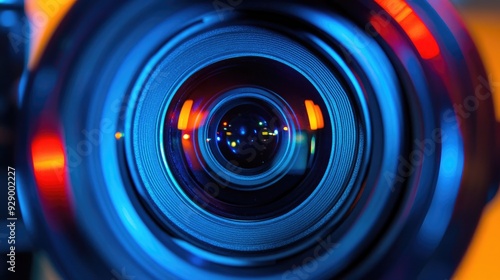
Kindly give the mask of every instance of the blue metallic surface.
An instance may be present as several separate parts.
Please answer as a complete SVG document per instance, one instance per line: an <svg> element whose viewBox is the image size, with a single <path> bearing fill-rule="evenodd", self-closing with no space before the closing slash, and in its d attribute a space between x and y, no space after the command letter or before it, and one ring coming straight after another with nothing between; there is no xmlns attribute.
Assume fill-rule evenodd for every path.
<svg viewBox="0 0 500 280"><path fill-rule="evenodd" d="M319 185L332 186L317 189L320 193L314 194L302 205L298 206L289 214L275 219L250 223L243 221L232 221L210 215L198 207L188 200L179 201L178 186L164 187L175 182L170 170L166 170L168 177L162 177L164 173L162 161L151 161L151 155L157 155L158 144L152 131L161 131L162 123L156 125L148 120L160 119L153 113L162 111L157 107L164 103L151 98L168 98L168 95L153 94L145 97L143 103L136 108L135 125L138 129L133 134L138 136L134 143L133 149L137 159L140 176L144 182L145 187L161 210L175 224L188 224L185 230L196 238L211 245L237 251L258 251L278 248L301 239L318 229L324 221L329 221L337 209L331 205L338 200L340 188L348 175L349 169L334 171L333 167L327 167L331 170ZM188 47L178 47L171 57L183 60L182 64L167 60L152 75L153 77L166 72L165 68L174 65L181 65L177 70L161 77L159 81L152 79L151 83L163 91L170 92L171 81L177 81L177 78L169 78L183 72L188 76L192 72L182 69L186 67L200 69L213 63L212 59L222 60L242 55L249 56L269 56L276 60L285 60L288 53L297 53L292 65L300 65L304 72L311 73L311 69L325 69L310 54L282 38L277 34L271 34L258 30L241 27L218 31L211 31L209 42L203 42L207 47L196 46L196 52L180 55L176 54L190 51ZM354 129L349 111L338 107L345 106L345 93L337 97L333 95L326 97L332 100L332 107L343 111L342 115L335 111L329 112L331 119L340 120L346 119L342 124L342 132L349 133ZM340 138L333 143L333 151L338 144L334 143L342 140L344 152L333 155L330 164L340 161L339 168L348 165L341 160L350 160L354 151L349 139L340 132L340 127L333 127L333 134ZM327 76L326 80L332 84L316 83L317 77L311 78L323 92L336 93L338 86L335 78ZM140 87L142 92L154 91L149 85ZM255 43L260 41L269 46L280 46L266 48ZM148 108L145 112L153 115L141 115L142 108ZM156 127L148 128L144 123L150 123ZM272 254L265 258L275 259ZM286 53L276 51L287 49ZM326 76L331 74L323 70ZM320 75L321 71L316 71L316 75ZM204 52L197 52L202 48ZM223 36L229 36L226 40ZM187 56L190 60L186 61Z"/></svg>
<svg viewBox="0 0 500 280"><path fill-rule="evenodd" d="M439 276L448 278L460 259L486 200L489 186L498 179L491 167L495 145L492 105L490 101L465 119L452 109L473 93L477 77L485 74L477 58L465 63L463 45L473 48L468 38L459 37L447 27L456 24L454 17L443 20L427 1L410 4L436 36L442 52L434 62L422 59L400 27L391 20L383 34L369 34L368 23L371 15L382 10L371 1L311 1L256 1L240 3L222 16L208 1L177 2L173 1L110 1L98 6L90 2L77 3L59 29L40 63L28 77L22 107L27 113L23 121L27 130L21 133L22 147L28 147L40 123L55 122L61 129L66 148L74 222L65 228L52 228L38 198L29 155L22 151L23 189L19 192L27 222L50 253L63 277L80 279L110 279L117 270L141 279L192 278L235 279L290 279L363 278L367 276L390 279ZM168 158L170 152L163 144L168 137L168 108L182 84L194 73L218 61L243 56L265 57L287 65L307 78L318 91L326 105L332 140L331 154L318 154L329 159L328 170L310 196L291 210L277 217L260 220L229 219L212 213L193 201L178 182ZM307 152L314 155L322 140L319 134L307 140L316 143ZM291 134L302 135L297 126L290 125ZM115 139L115 132L123 132L123 139ZM78 149L85 142L89 150Z"/></svg>

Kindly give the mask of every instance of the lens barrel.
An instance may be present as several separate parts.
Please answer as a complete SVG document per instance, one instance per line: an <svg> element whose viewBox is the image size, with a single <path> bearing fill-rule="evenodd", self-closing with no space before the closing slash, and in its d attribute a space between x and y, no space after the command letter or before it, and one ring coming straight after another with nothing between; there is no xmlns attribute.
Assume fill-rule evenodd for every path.
<svg viewBox="0 0 500 280"><path fill-rule="evenodd" d="M472 234L491 186L499 182L494 169L495 130L492 100L482 99L480 108L464 119L452 109L473 95L484 70L469 39L454 29L460 22L430 2L409 3L408 8L424 25L437 47L424 52L381 1L213 1L110 1L78 1L65 18L38 64L26 78L25 93L21 99L25 130L21 133L23 189L20 193L29 226L36 229L64 276L89 279L113 276L117 270L144 279L188 278L241 279L311 279L380 277L385 278L425 277L432 270L444 278L452 274ZM40 170L41 156L32 147L42 139L63 148L47 151L57 168Z"/></svg>

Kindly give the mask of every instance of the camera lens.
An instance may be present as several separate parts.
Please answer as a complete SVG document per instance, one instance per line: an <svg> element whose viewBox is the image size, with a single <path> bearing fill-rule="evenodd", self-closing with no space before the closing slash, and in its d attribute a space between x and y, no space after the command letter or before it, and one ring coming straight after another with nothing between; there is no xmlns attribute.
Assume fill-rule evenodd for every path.
<svg viewBox="0 0 500 280"><path fill-rule="evenodd" d="M269 114L270 110L262 105L251 101L244 101L243 104L237 106L230 110L224 115L219 123L216 135L214 137L217 141L219 151L227 162L234 163L236 166L247 169L259 169L273 161L280 144L280 134L278 128L281 125L270 125L273 116ZM257 147L258 151L255 156L248 155L246 151L252 147Z"/></svg>
<svg viewBox="0 0 500 280"><path fill-rule="evenodd" d="M32 203L26 217L32 220L69 278L112 278L125 269L128 275L146 279L254 279L405 278L418 276L429 259L429 271L451 271L439 255L460 255L470 235L463 230L477 221L490 180L492 137L477 137L493 133L491 106L483 102L475 115L463 120L452 110L475 91L475 63L458 57L467 49L456 45L467 36L455 36L445 23L454 15L439 18L429 1L403 1L394 7L384 1L109 1L78 1L56 33L25 84L26 93L22 95L24 123L29 129L21 135L24 163L29 155L35 165L25 162L26 186L19 194ZM50 140L62 147L48 157L32 148L49 130ZM33 170L50 163L68 171L63 177L47 170ZM71 228L52 226L52 218L65 226L66 216L74 222ZM420 55L429 41L433 57ZM484 172L484 180L477 181L477 171Z"/></svg>
<svg viewBox="0 0 500 280"><path fill-rule="evenodd" d="M69 98L63 111L70 116L64 120L70 143L78 143L78 126L67 126L77 115L68 108L88 107L86 123L113 126L111 137L103 136L96 152L76 170L96 171L97 177L74 175L100 183L90 184L92 194L100 184L107 186L105 195L74 194L80 204L95 198L96 211L106 213L106 221L116 218L112 223L101 222L100 228L109 226L109 235L124 234L109 245L118 250L122 241L146 260L150 271L177 273L177 265L184 266L183 279L193 268L205 272L237 278L252 270L250 277L266 277L271 273L278 277L292 265L298 254L326 254L358 219L347 214L354 211L376 215L387 211L385 202L391 194L387 187L373 192L378 202L365 209L354 207L363 199L360 195L366 180L370 189L377 175L367 176L367 166L372 159L377 167L395 164L384 162L376 154L372 157L372 146L381 144L380 137L373 137L372 123L382 123L377 105L367 111L367 96L395 107L397 92L386 60L369 75L381 81L374 85L363 82L364 72L347 65L317 29L298 16L274 14L273 18L249 12L244 16L221 22L212 14L165 36L171 25L172 6L154 2L135 18L150 17L151 21L138 20L131 30L119 34L127 39L107 55L105 67L85 73L100 80L89 85L108 88L103 95L95 94L90 100L80 101L90 96L82 94L76 80L69 80L66 91L78 98ZM95 33L95 44L90 45L75 68L88 70L89 60L101 56L101 50L113 50L116 43L105 31ZM372 230L371 223L360 221L355 234L347 234L345 251L330 255L327 263L340 263ZM400 148L396 131L400 128L399 117L390 125L384 124L384 134L397 152ZM123 13L105 24L111 28L123 19L133 21ZM372 53L382 54L374 43L373 48L365 64L375 65ZM285 23L302 22L301 32L297 32ZM105 79L101 71L117 74L114 79ZM166 254L178 259L172 263L164 263ZM329 243L318 249L314 245L321 239ZM133 268L136 257L124 254ZM387 92L383 99L373 96L373 92ZM340 26L348 34L353 33L352 27ZM325 239L334 230L340 237ZM192 8L185 11L197 14L199 10ZM180 17L187 17L185 13L174 13ZM78 193L85 188L74 188ZM95 131L86 127L85 132Z"/></svg>
<svg viewBox="0 0 500 280"><path fill-rule="evenodd" d="M328 115L329 109L320 93L306 77L286 64L272 59L255 56L249 56L222 60L204 67L192 75L180 86L167 109L165 123L164 141L166 165L172 172L171 180L177 182L185 193L202 208L219 216L249 220L269 219L284 214L297 206L314 191L326 171L329 157L318 157L318 152L330 155L332 139L330 119ZM311 128L311 120L315 126Z"/></svg>
<svg viewBox="0 0 500 280"><path fill-rule="evenodd" d="M210 153L201 155L213 158L217 163L223 166L231 166L243 174L252 174L256 175L265 171L277 164L284 155L287 145L287 135L286 117L276 103L272 101L273 94L257 88L239 88L228 92L221 98L214 102L218 104L208 113L206 142Z"/></svg>

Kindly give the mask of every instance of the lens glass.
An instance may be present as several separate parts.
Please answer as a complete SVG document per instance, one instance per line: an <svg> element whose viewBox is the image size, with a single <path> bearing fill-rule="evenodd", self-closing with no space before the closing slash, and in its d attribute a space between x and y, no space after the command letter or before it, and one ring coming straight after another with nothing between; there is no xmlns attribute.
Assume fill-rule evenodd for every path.
<svg viewBox="0 0 500 280"><path fill-rule="evenodd" d="M327 166L332 149L332 131L327 107L320 94L308 79L291 67L278 61L259 57L244 57L220 61L204 68L187 79L178 90L166 114L164 141L167 162L185 193L194 201L208 211L221 216L239 219L259 219L275 217L291 210L307 198L319 184ZM321 152L324 156L318 157Z"/></svg>
<svg viewBox="0 0 500 280"><path fill-rule="evenodd" d="M234 162L237 166L247 169L260 169L272 163L277 153L280 143L279 130L280 126L277 122L277 118L270 113L272 111L265 104L251 103L245 103L237 106L227 112L223 117L219 123L216 138L219 151L228 162ZM258 152L253 156L249 153L254 147Z"/></svg>

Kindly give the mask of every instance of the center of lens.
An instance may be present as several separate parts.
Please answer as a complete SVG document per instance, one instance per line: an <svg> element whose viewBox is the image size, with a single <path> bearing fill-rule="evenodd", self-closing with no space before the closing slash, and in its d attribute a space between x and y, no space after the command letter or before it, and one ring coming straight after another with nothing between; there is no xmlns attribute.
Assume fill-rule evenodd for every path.
<svg viewBox="0 0 500 280"><path fill-rule="evenodd" d="M275 156L279 145L279 132L277 123L278 119L270 114L268 109L261 105L257 104L244 104L235 107L227 112L222 118L218 126L217 135L217 145L220 152L227 161L241 168L250 169L260 168L269 164Z"/></svg>
<svg viewBox="0 0 500 280"><path fill-rule="evenodd" d="M164 154L168 168L172 173L181 190L195 203L209 213L222 217L241 220L258 220L276 217L293 209L305 201L320 183L329 164L333 147L332 130L328 107L318 90L307 78L290 66L271 59L252 56L222 60L195 73L180 86L165 113L164 139Z"/></svg>

